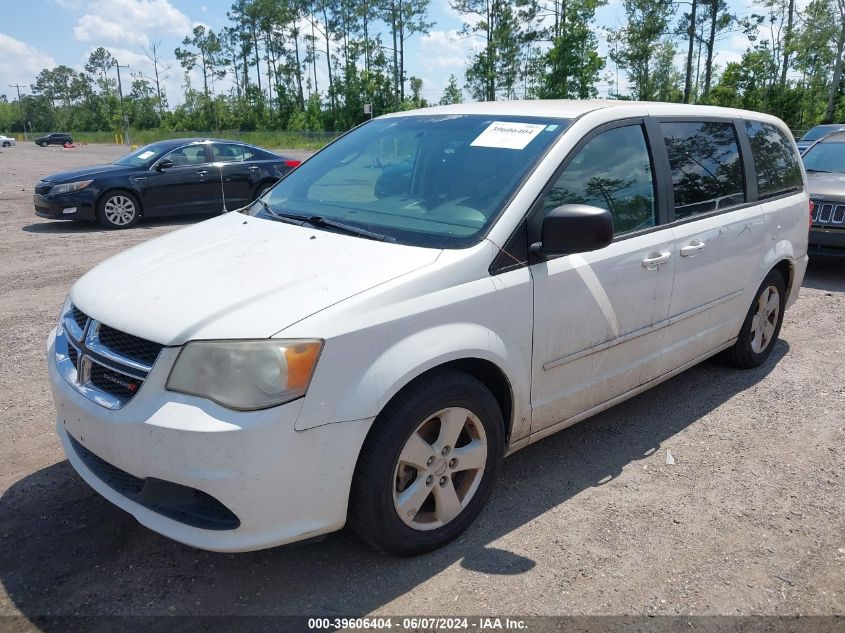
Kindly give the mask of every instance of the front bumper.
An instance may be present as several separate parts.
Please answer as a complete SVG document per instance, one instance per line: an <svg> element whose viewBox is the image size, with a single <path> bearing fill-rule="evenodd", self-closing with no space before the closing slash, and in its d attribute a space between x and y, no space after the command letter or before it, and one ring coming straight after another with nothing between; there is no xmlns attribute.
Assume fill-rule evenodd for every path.
<svg viewBox="0 0 845 633"><path fill-rule="evenodd" d="M49 195L33 194L33 202L36 216L43 218L65 220L96 220L95 197L92 191L83 190L69 194L49 196Z"/></svg>
<svg viewBox="0 0 845 633"><path fill-rule="evenodd" d="M836 256L845 256L845 227L841 228L833 228L827 227L823 228L814 226L810 229L809 238L809 246L808 250L810 254Z"/></svg>
<svg viewBox="0 0 845 633"><path fill-rule="evenodd" d="M143 525L174 540L203 549L228 552L255 550L314 537L340 529L345 523L349 492L356 459L373 419L344 422L301 431L293 429L303 399L262 411L244 413L228 410L209 401L165 391L164 384L179 349L165 348L136 397L119 410L108 410L80 394L59 374L55 360L55 330L48 340L48 367L57 413L57 431L69 461L86 482L100 494L135 517ZM138 480L161 481L197 490L217 501L237 517L238 526L232 529L205 529L168 517L106 482L86 451L108 465Z"/></svg>

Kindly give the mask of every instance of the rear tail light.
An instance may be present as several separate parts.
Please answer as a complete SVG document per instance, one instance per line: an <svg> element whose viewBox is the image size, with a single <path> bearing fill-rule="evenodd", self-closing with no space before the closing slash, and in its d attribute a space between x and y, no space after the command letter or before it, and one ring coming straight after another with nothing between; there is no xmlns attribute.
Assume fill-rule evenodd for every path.
<svg viewBox="0 0 845 633"><path fill-rule="evenodd" d="M814 203L811 199L809 202L809 225L812 226L813 221L813 217L814 207L815 207Z"/></svg>
<svg viewBox="0 0 845 633"><path fill-rule="evenodd" d="M285 166L293 168L295 168L301 165L302 161L298 160L285 160L284 162Z"/></svg>

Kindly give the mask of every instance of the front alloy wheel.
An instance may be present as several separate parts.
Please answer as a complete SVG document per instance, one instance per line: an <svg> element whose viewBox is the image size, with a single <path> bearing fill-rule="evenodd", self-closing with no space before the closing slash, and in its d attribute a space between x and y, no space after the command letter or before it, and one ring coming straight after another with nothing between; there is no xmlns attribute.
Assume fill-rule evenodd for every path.
<svg viewBox="0 0 845 633"><path fill-rule="evenodd" d="M452 407L438 412L423 422L408 438L396 464L393 497L394 506L398 515L406 525L417 530L432 530L446 525L461 513L476 493L483 477L488 448L485 429L476 415L463 407Z"/></svg>
<svg viewBox="0 0 845 633"><path fill-rule="evenodd" d="M97 216L100 224L107 228L116 229L128 228L137 222L139 215L139 206L137 201L134 197L127 193L117 192L104 197L99 204Z"/></svg>
<svg viewBox="0 0 845 633"><path fill-rule="evenodd" d="M415 555L440 547L460 535L478 515L491 492L501 461L504 445L504 424L498 403L487 387L472 376L452 370L443 370L423 376L401 391L377 417L360 453L350 495L349 524L362 538L377 549L398 555Z"/></svg>

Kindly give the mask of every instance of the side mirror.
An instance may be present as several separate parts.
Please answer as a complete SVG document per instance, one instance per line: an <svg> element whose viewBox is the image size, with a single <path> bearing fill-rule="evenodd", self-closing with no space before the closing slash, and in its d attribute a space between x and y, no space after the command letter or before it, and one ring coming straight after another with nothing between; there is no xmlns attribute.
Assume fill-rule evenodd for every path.
<svg viewBox="0 0 845 633"><path fill-rule="evenodd" d="M566 204L552 210L543 220L541 231L541 241L530 246L531 255L541 258L557 255L563 255L597 250L611 244L613 237L613 221L611 213L607 210L592 206L580 204Z"/></svg>
<svg viewBox="0 0 845 633"><path fill-rule="evenodd" d="M166 169L168 169L174 166L173 161L169 159L164 159L155 164L155 169L160 172Z"/></svg>

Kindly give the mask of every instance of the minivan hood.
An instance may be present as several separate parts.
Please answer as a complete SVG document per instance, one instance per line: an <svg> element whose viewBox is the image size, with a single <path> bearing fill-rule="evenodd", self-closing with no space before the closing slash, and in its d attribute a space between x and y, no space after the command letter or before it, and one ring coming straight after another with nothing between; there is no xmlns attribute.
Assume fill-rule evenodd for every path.
<svg viewBox="0 0 845 633"><path fill-rule="evenodd" d="M61 183L72 182L80 180L92 180L100 176L107 175L117 175L121 173L129 173L137 171L137 168L120 165L109 164L91 166L60 172L46 176L41 180L56 183Z"/></svg>
<svg viewBox="0 0 845 633"><path fill-rule="evenodd" d="M179 345L194 339L266 338L298 321L347 298L434 262L442 251L381 242L237 214L229 213L134 247L103 262L82 277L71 290L71 300L84 313L116 329L166 345Z"/></svg>
<svg viewBox="0 0 845 633"><path fill-rule="evenodd" d="M841 173L807 172L807 178L809 191L812 199L820 198L838 200L845 200L845 173Z"/></svg>

